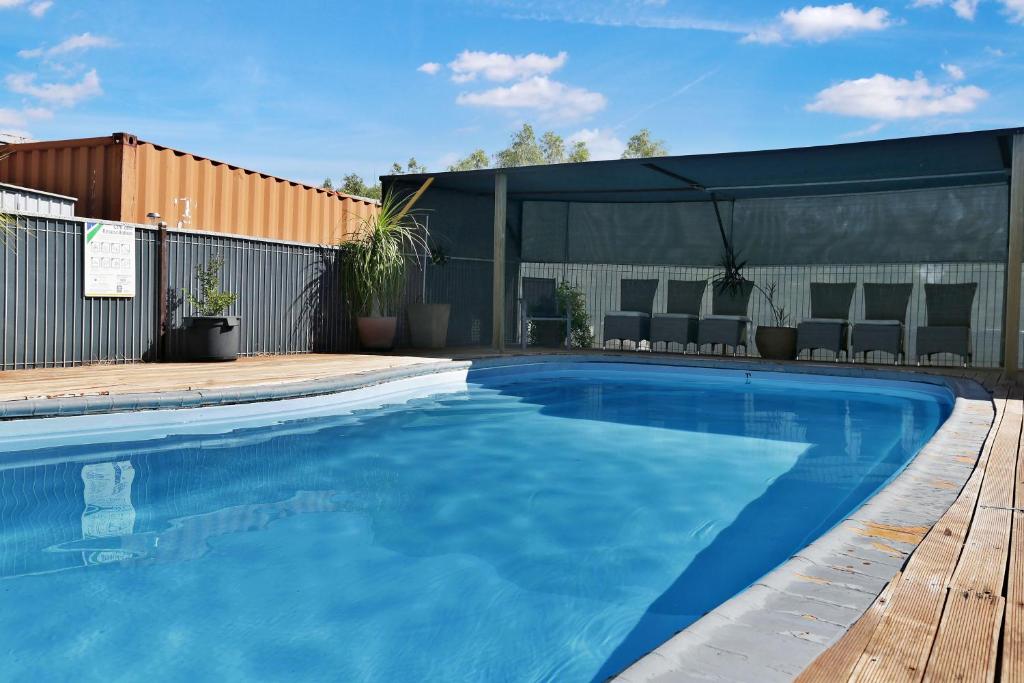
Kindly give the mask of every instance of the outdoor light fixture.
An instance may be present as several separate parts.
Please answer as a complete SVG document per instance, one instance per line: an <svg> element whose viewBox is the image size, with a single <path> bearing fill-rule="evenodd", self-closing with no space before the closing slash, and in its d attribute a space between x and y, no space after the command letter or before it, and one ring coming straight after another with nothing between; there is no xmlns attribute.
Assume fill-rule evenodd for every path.
<svg viewBox="0 0 1024 683"><path fill-rule="evenodd" d="M161 217L160 213L154 212L151 212L147 213L146 218L151 221L158 221Z"/></svg>

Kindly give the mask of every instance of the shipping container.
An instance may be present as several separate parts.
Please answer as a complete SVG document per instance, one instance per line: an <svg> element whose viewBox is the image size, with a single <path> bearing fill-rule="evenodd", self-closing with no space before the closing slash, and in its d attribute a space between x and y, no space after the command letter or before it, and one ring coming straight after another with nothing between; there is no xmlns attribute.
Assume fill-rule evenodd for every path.
<svg viewBox="0 0 1024 683"><path fill-rule="evenodd" d="M158 212L170 226L316 244L334 244L353 231L360 220L376 211L377 203L371 199L355 197L258 172L144 141L129 133L117 133L104 137L4 145L0 149L0 181L77 198L77 216L145 224L147 213Z"/></svg>

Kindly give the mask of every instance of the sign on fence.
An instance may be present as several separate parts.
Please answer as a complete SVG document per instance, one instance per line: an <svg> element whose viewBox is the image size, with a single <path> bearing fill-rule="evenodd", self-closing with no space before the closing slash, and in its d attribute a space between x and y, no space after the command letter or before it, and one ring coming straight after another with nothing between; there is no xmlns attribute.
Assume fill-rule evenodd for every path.
<svg viewBox="0 0 1024 683"><path fill-rule="evenodd" d="M98 222L94 223L87 223L85 224L84 259L84 296L89 297L119 297L130 298L135 296L135 228L131 226Z"/></svg>

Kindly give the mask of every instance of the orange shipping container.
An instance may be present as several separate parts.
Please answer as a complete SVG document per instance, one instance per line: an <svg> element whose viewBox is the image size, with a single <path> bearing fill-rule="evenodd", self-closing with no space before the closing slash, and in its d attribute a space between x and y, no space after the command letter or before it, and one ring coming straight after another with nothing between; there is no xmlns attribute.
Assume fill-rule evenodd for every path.
<svg viewBox="0 0 1024 683"><path fill-rule="evenodd" d="M343 194L257 172L141 140L129 133L116 133L108 137L25 143L0 146L0 153L8 155L0 163L0 181L78 198L76 214L84 217L140 223L147 222L146 213L158 212L168 224L187 228L317 244L334 244L355 228L359 219L372 214L378 206L375 201Z"/></svg>

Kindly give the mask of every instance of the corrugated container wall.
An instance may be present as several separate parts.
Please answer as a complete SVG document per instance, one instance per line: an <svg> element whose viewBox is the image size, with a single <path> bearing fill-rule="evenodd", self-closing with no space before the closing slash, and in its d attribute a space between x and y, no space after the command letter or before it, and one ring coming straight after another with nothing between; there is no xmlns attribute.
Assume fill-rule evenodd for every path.
<svg viewBox="0 0 1024 683"><path fill-rule="evenodd" d="M117 133L107 137L6 145L0 148L0 181L79 198L76 213L83 217L146 223L146 213L158 212L171 226L317 244L333 244L352 232L359 220L377 210L374 202L294 182L143 141L128 133Z"/></svg>

